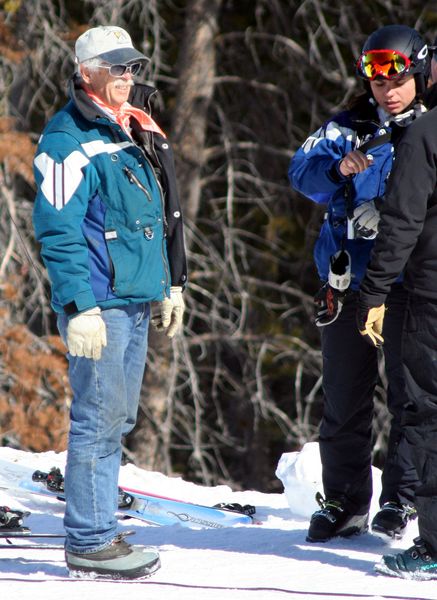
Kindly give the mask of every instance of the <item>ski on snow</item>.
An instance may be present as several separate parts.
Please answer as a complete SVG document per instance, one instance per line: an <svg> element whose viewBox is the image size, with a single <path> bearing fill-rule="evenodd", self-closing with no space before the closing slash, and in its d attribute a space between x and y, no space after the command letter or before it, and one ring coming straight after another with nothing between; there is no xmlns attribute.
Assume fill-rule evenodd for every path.
<svg viewBox="0 0 437 600"><path fill-rule="evenodd" d="M13 548L18 549L64 549L61 545L38 543L25 544L19 543L13 543L11 539L17 539L21 540L25 538L65 538L65 534L47 533L32 533L30 529L22 524L24 519L30 515L30 511L23 511L9 508L8 506L0 506L0 539L6 539L6 544L0 544L0 549L9 549Z"/></svg>
<svg viewBox="0 0 437 600"><path fill-rule="evenodd" d="M33 550L64 550L64 545L55 544L33 543L27 544L5 543L7 544L0 543L0 549L4 549Z"/></svg>
<svg viewBox="0 0 437 600"><path fill-rule="evenodd" d="M252 516L255 512L255 508L249 505L243 506L236 504L222 504L215 506L206 506L183 501L133 489L123 487L119 489L119 510L121 515L143 520L151 524L162 526L177 524L193 529L210 528L216 529L238 525L245 525L253 523ZM24 479L20 480L17 487L24 492L51 496L60 499L64 499L63 476L59 469L53 468L47 473L40 471L35 471L32 476L32 480Z"/></svg>
<svg viewBox="0 0 437 600"><path fill-rule="evenodd" d="M9 539L10 538L26 538L24 539L31 538L65 538L65 534L45 533L47 532L40 533L36 533L32 532L29 528L21 528L16 531L11 529L6 529L0 528L0 539L3 538Z"/></svg>

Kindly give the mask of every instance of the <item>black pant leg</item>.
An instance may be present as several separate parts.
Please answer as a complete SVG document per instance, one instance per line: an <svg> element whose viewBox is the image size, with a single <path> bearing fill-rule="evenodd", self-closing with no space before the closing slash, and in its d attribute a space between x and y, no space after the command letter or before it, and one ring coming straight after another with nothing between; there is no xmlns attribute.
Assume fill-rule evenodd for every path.
<svg viewBox="0 0 437 600"><path fill-rule="evenodd" d="M325 495L329 498L342 498L351 512L362 513L366 512L370 504L372 493L371 458L372 446L373 396L378 375L377 351L365 341L359 333L356 324L356 316L357 294L351 294L347 299L341 313L336 321L321 329L322 341L324 406L320 430L319 441L322 465L322 476Z"/></svg>
<svg viewBox="0 0 437 600"><path fill-rule="evenodd" d="M415 506L418 512L419 532L422 538L437 552L437 302L431 302L424 298L412 296L410 300L403 340L403 359L405 367L406 390L409 401L404 411L405 429L407 439L410 445L413 461L417 471L419 482L416 492Z"/></svg>
<svg viewBox="0 0 437 600"><path fill-rule="evenodd" d="M382 475L382 487L380 499L380 505L388 501L396 501L400 503L413 504L415 489L418 483L417 474L413 462L409 445L406 439L402 424L402 417L403 409L407 401L403 363L401 354L403 329L406 313L408 298L408 294L401 284L395 284L387 299L386 305L387 309L384 321L383 335L385 340L383 348L385 361L385 371L387 379L387 406L391 416L391 420L387 452Z"/></svg>

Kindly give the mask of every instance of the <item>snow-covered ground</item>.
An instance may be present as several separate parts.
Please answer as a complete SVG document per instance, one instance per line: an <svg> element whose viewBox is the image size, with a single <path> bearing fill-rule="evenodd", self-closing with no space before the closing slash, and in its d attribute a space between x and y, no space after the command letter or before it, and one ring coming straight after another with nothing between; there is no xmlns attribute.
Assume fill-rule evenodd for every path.
<svg viewBox="0 0 437 600"><path fill-rule="evenodd" d="M362 598L369 599L437 599L437 581L419 582L401 580L375 574L373 567L382 555L409 546L417 533L416 522L411 523L403 540L388 544L370 533L348 539L339 539L323 544L312 544L305 541L309 516L315 507L314 490L320 490L320 463L317 443L305 445L300 453L284 454L278 464L277 474L286 488L283 494L267 494L254 491L234 492L227 486L208 488L152 472L147 472L130 465L122 467L120 481L122 485L212 506L222 501L256 505L257 524L220 529L188 529L180 526L156 527L134 519L120 520L120 529L135 529L137 534L128 540L160 549L162 568L148 580L138 583L68 580L62 550L0 549L0 600L273 600L285 598L326 599ZM62 502L45 496L23 496L5 488L19 478L23 467L47 471L54 466L65 467L65 453L57 454L51 452L35 454L0 447L0 505L32 511L25 523L35 532L63 533L62 520L64 506ZM375 494L374 513L380 486L380 472L374 469Z"/></svg>

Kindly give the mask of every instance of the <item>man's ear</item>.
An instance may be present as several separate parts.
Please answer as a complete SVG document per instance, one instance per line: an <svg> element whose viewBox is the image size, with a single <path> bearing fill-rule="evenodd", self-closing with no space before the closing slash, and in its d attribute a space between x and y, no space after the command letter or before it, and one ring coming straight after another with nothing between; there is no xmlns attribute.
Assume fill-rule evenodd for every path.
<svg viewBox="0 0 437 600"><path fill-rule="evenodd" d="M90 73L90 69L83 65L79 65L79 72L83 80L86 84L90 84L91 80Z"/></svg>

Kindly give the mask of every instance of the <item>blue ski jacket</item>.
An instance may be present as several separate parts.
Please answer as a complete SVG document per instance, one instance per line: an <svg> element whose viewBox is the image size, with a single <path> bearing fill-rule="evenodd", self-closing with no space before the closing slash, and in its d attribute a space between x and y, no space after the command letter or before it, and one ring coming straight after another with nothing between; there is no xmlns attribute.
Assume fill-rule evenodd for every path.
<svg viewBox="0 0 437 600"><path fill-rule="evenodd" d="M345 194L349 194L351 206L355 208L364 203L377 198L382 200L393 159L393 144L390 140L371 149L373 164L367 169L351 178L342 176L338 168L340 160L350 151L358 149L364 142L392 131L388 123L381 123L376 109L368 101L368 108L345 110L327 121L314 133L310 135L291 160L288 174L292 187L317 203L326 205L326 214L314 250L314 257L320 279L324 282L328 280L330 257L343 247L350 253L352 274L351 289L357 290L365 272L374 241L360 238L347 239L347 212L348 204Z"/></svg>
<svg viewBox="0 0 437 600"><path fill-rule="evenodd" d="M56 312L73 315L93 307L109 308L132 303L159 301L168 296L170 285L185 286L187 276L181 209L176 189L173 160L168 140L159 134L144 131L132 121L132 139L93 103L81 87L79 77L75 76L70 83L70 102L50 120L40 138L34 161L34 173L37 189L33 215L35 234L41 245L41 254L51 280L52 306ZM131 103L144 109L154 89L147 86L136 86Z"/></svg>

